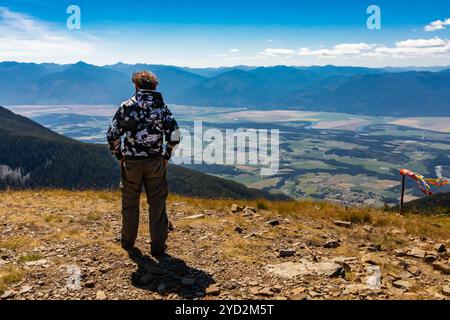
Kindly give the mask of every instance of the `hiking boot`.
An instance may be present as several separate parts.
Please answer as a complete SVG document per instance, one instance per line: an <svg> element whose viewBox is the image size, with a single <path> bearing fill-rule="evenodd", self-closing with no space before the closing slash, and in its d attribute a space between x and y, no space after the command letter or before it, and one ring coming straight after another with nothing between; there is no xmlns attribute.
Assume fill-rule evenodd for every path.
<svg viewBox="0 0 450 320"><path fill-rule="evenodd" d="M151 255L156 258L160 258L165 255L165 251L167 250L167 245L164 245L163 249L155 250L157 249L152 249L151 251Z"/></svg>

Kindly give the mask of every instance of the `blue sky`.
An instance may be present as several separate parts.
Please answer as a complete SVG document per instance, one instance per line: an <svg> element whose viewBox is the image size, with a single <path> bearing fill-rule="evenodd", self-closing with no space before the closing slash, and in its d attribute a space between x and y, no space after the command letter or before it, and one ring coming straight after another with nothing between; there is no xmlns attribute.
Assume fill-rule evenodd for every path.
<svg viewBox="0 0 450 320"><path fill-rule="evenodd" d="M81 60L100 65L121 61L129 63L156 63L198 67L212 66L249 65L319 65L412 66L450 65L450 0L408 1L404 0L386 1L347 0L331 1L318 0L310 1L257 1L253 0L229 1L91 1L3 0L0 4L0 60L69 63ZM367 7L373 3L381 8L381 30L369 30L366 25ZM69 30L66 26L67 15L66 10L73 3L81 8L81 30Z"/></svg>

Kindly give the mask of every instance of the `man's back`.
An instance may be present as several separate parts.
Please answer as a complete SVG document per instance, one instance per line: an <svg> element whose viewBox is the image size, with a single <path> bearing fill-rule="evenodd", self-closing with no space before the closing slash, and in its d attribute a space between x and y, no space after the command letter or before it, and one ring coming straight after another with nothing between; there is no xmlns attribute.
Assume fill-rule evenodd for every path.
<svg viewBox="0 0 450 320"><path fill-rule="evenodd" d="M173 133L177 131L178 126L172 114L164 102L161 93L150 90L139 90L132 98L122 103L115 115L113 120L108 130L107 137L113 153L122 153L125 159L137 159L150 158L160 156L163 152L163 138L165 137L168 144L175 144L179 142L179 138L173 138ZM125 135L123 152L120 148L120 136Z"/></svg>

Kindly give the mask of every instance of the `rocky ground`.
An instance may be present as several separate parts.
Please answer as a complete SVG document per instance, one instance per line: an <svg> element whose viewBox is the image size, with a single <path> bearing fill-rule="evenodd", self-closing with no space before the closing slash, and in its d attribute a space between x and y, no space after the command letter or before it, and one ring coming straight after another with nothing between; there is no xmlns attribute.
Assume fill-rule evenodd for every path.
<svg viewBox="0 0 450 320"><path fill-rule="evenodd" d="M402 216L366 208L347 208L328 203L302 202L242 202L193 199L174 196L169 199L168 210L174 229L169 236L169 256L158 261L149 256L148 216L144 197L142 203L140 234L135 251L125 252L116 240L120 227L120 195L116 192L78 192L50 191L0 192L0 299L286 299L450 299L450 216Z"/></svg>

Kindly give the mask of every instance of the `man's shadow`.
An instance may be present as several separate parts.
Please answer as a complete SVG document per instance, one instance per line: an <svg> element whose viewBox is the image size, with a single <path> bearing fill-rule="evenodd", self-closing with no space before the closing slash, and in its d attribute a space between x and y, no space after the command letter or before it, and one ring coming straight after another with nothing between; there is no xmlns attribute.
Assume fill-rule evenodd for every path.
<svg viewBox="0 0 450 320"><path fill-rule="evenodd" d="M135 248L128 251L128 255L136 264L138 268L131 276L133 286L164 295L175 293L184 299L188 299L199 298L205 296L205 289L211 284L215 283L213 277L201 270L190 267L182 260L166 255L157 261L147 255L143 255L139 249Z"/></svg>

